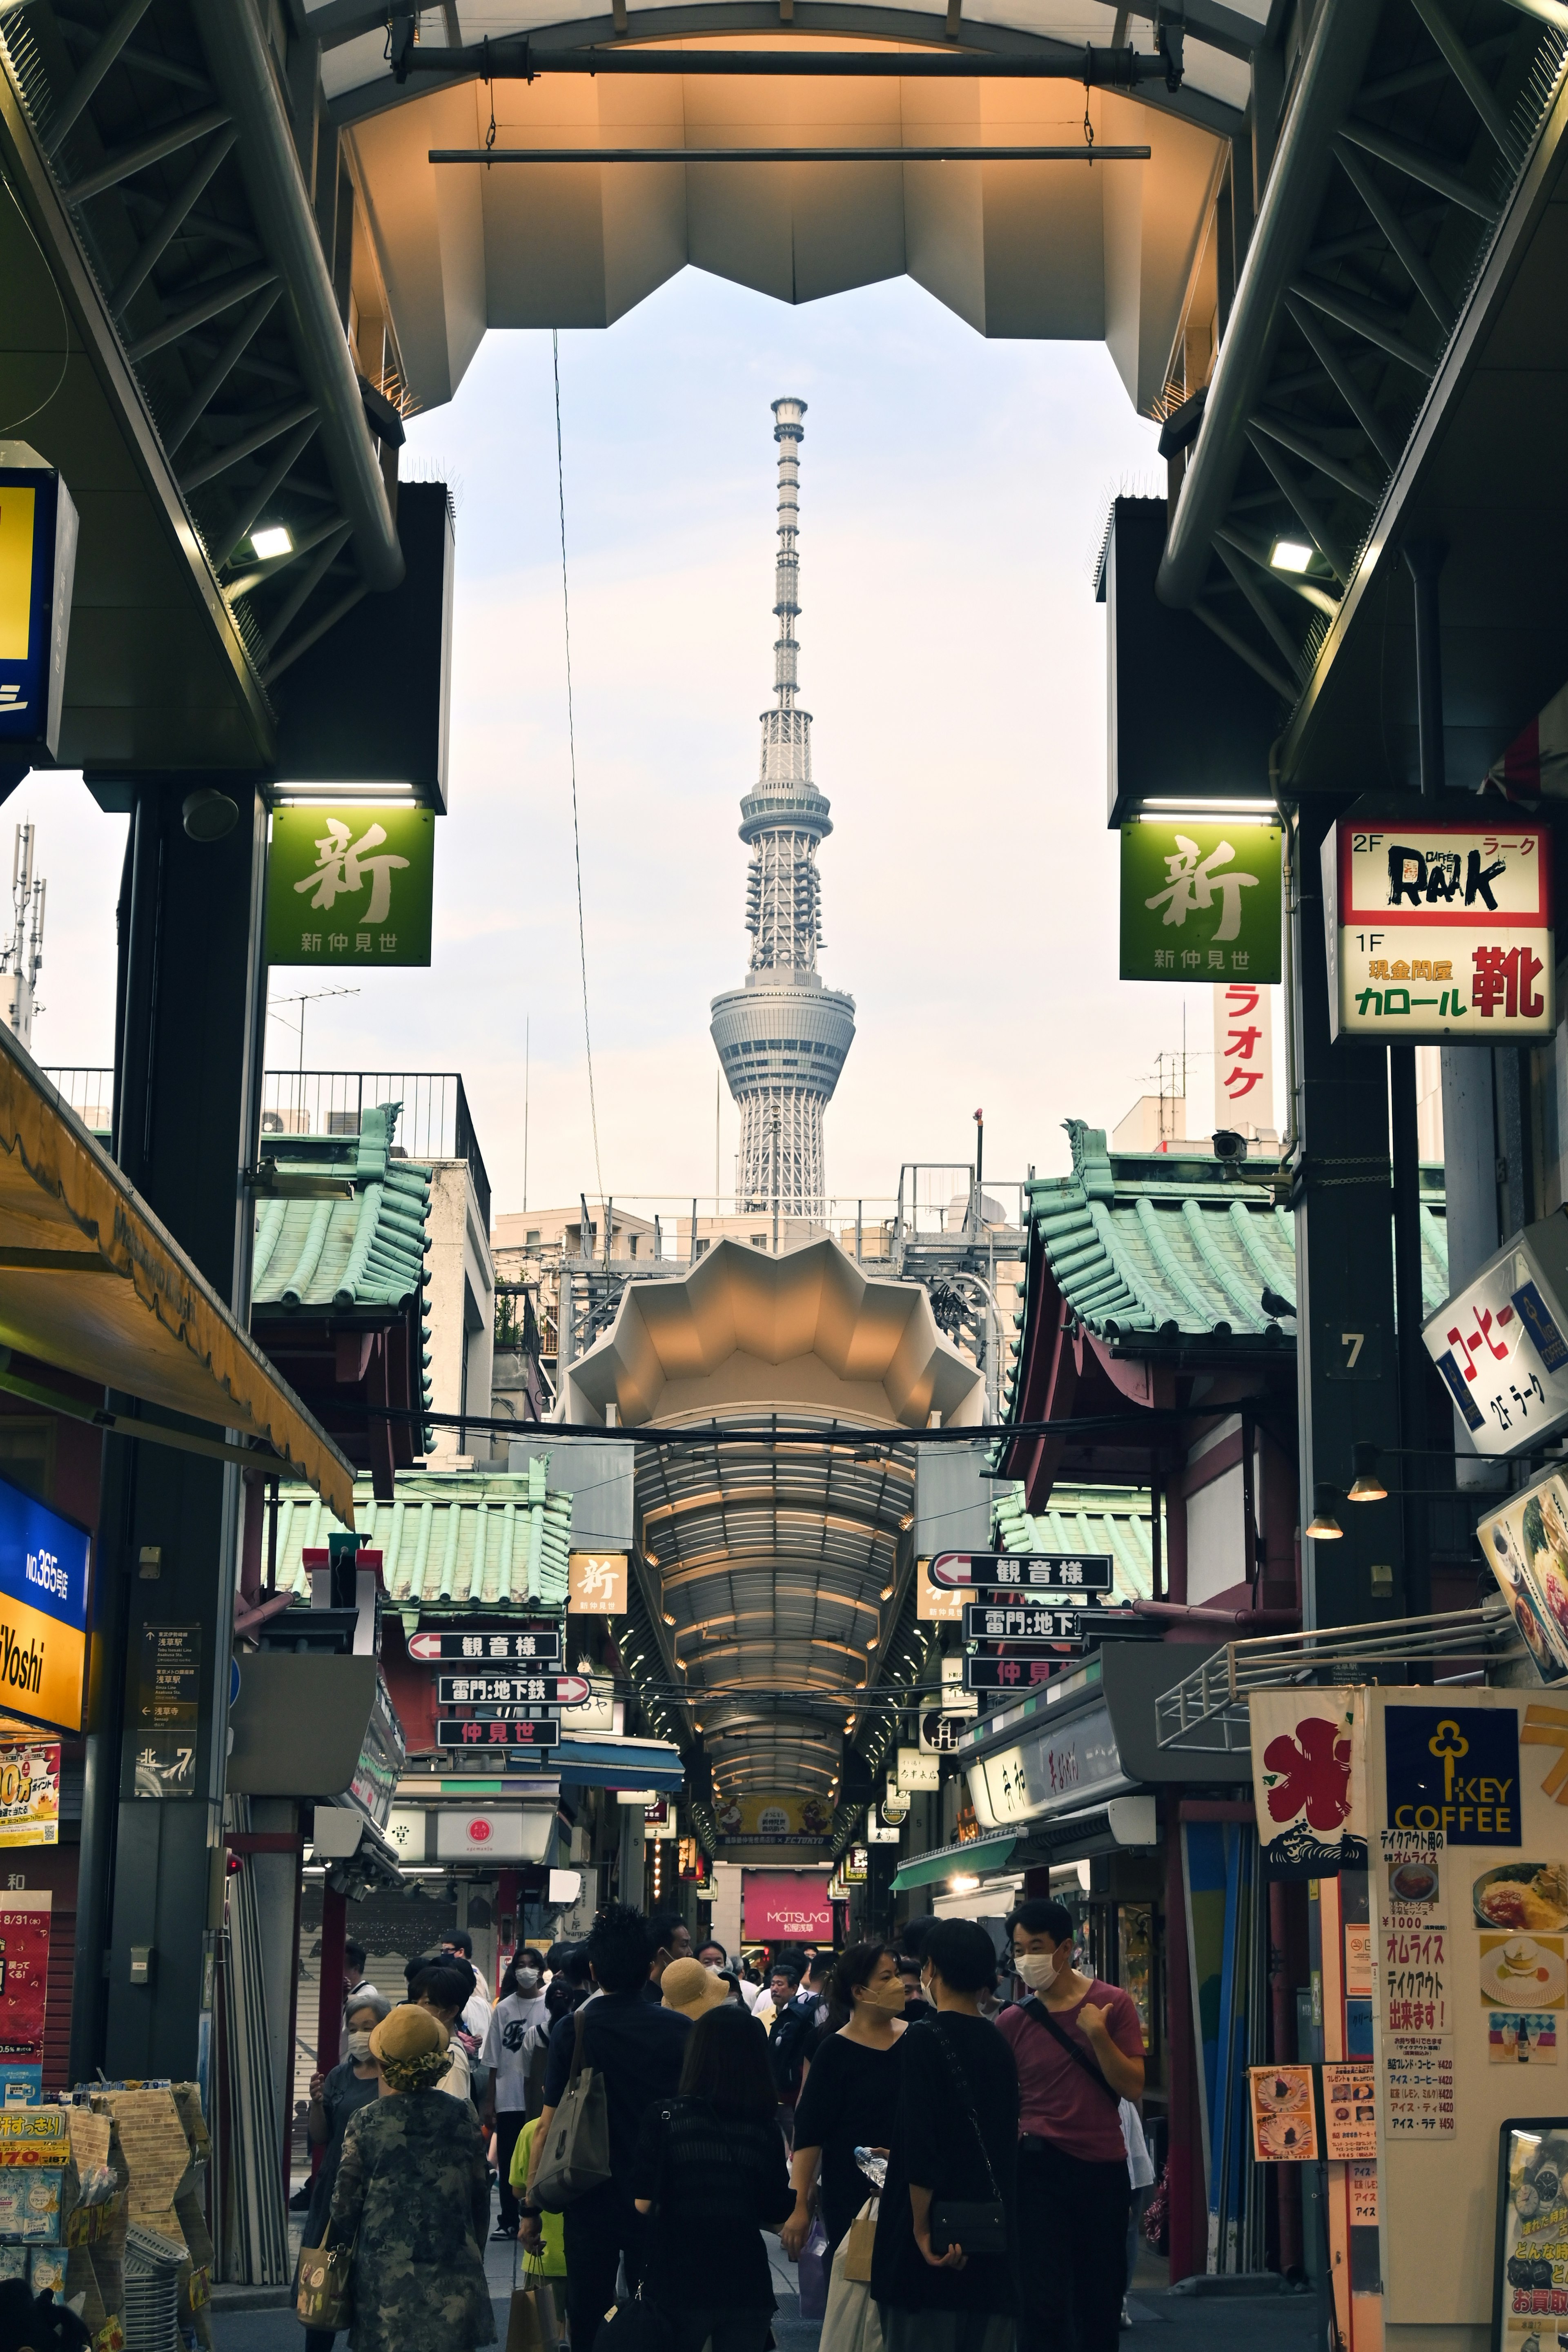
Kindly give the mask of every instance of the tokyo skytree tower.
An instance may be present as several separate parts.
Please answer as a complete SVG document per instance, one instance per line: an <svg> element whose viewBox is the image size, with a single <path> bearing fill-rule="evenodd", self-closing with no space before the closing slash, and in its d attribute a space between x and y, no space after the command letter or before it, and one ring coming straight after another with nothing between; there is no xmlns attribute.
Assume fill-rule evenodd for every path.
<svg viewBox="0 0 1568 2352"><path fill-rule="evenodd" d="M742 801L741 839L751 846L746 923L754 941L744 985L713 999L710 1030L731 1095L742 1112L737 1192L742 1207L820 1220L826 1203L823 1118L854 1037L854 1001L826 988L816 966L822 938L817 846L831 830L828 802L811 780L810 713L797 706L796 618L799 613L798 482L805 401L785 397L773 403L778 447L778 542L774 611L781 625L774 647L776 706L763 712L761 772L756 785Z"/></svg>

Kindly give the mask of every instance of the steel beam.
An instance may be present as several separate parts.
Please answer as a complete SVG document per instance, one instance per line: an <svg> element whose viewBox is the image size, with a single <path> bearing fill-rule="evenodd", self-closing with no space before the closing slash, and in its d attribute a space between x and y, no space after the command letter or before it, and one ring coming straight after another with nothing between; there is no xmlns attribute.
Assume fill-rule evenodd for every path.
<svg viewBox="0 0 1568 2352"><path fill-rule="evenodd" d="M1370 396L1360 387L1346 362L1315 320L1308 306L1292 294L1287 297L1286 306L1291 320L1389 472L1398 462L1399 446L1384 421L1378 416Z"/></svg>
<svg viewBox="0 0 1568 2352"><path fill-rule="evenodd" d="M318 415L314 403L306 399L273 411L231 442L224 445L206 458L200 461L182 478L181 488L187 497L269 441Z"/></svg>
<svg viewBox="0 0 1568 2352"><path fill-rule="evenodd" d="M661 163L696 164L779 163L1070 162L1088 163L1150 160L1152 150L1147 146L978 146L969 144L933 146L669 148L436 149L427 152L431 164L475 163L580 164Z"/></svg>
<svg viewBox="0 0 1568 2352"><path fill-rule="evenodd" d="M1468 184L1440 158L1353 119L1342 123L1341 135L1416 182L1475 215L1489 226L1496 226L1501 208L1479 190Z"/></svg>
<svg viewBox="0 0 1568 2352"><path fill-rule="evenodd" d="M1189 459L1156 583L1161 600L1176 607L1192 605L1201 593L1215 530L1222 520L1247 446L1247 425L1264 387L1284 312L1285 298L1310 239L1334 158L1331 142L1360 86L1377 29L1379 11L1363 0L1323 0L1263 196L1226 336L1221 343L1199 434Z"/></svg>
<svg viewBox="0 0 1568 2352"><path fill-rule="evenodd" d="M151 0L126 0L81 68L49 125L43 141L44 152L53 159L146 12Z"/></svg>
<svg viewBox="0 0 1568 2352"><path fill-rule="evenodd" d="M239 167L268 255L281 275L293 348L321 421L322 450L340 509L353 524L355 558L367 587L382 591L397 586L405 571L374 442L366 425L355 372L337 307L331 273L318 237L279 82L251 0L203 0L194 18L214 82L240 131Z"/></svg>
<svg viewBox="0 0 1568 2352"><path fill-rule="evenodd" d="M1334 142L1338 160L1414 287L1432 312L1446 338L1452 332L1456 314L1426 261L1415 246L1396 209L1382 191L1352 144L1342 136Z"/></svg>
<svg viewBox="0 0 1568 2352"><path fill-rule="evenodd" d="M229 123L214 139L198 163L163 208L154 227L147 234L133 260L110 297L110 310L118 319L142 286L235 144L237 134Z"/></svg>
<svg viewBox="0 0 1568 2352"><path fill-rule="evenodd" d="M127 355L134 365L227 310L277 282L277 272L265 265L210 289L205 295L127 346Z"/></svg>
<svg viewBox="0 0 1568 2352"><path fill-rule="evenodd" d="M256 273L260 278L262 290L196 385L188 401L169 427L164 445L172 460L276 304L280 290L273 272Z"/></svg>
<svg viewBox="0 0 1568 2352"><path fill-rule="evenodd" d="M161 160L229 123L227 110L216 106L181 118L142 142L110 154L100 166L65 185L68 201L75 207Z"/></svg>
<svg viewBox="0 0 1568 2352"><path fill-rule="evenodd" d="M644 47L541 47L521 36L516 42L456 51L416 47L405 58L405 70L492 81L538 79L555 74L747 78L757 77L921 79L1060 79L1097 87L1133 89L1143 80L1167 78L1163 57L1125 47L1001 56L966 50L928 53L868 49L836 52L807 48L710 50Z"/></svg>

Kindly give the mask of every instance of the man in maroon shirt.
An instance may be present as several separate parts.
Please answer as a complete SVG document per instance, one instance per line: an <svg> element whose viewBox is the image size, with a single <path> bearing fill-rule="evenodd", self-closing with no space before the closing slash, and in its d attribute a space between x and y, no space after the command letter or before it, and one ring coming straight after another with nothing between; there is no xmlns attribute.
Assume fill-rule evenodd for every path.
<svg viewBox="0 0 1568 2352"><path fill-rule="evenodd" d="M1017 2204L1021 2265L1020 2352L1044 2352L1061 2342L1064 2308L1077 2352L1116 2352L1125 2278L1127 2229L1131 2190L1120 2112L1121 2099L1139 2100L1144 2084L1142 2029L1128 1994L1073 1967L1071 1915L1059 1902L1033 1898L1021 1903L1008 1917L1016 1969L1029 1990L1029 1999L1003 2011L996 2023L1014 2049L1020 2085Z"/></svg>

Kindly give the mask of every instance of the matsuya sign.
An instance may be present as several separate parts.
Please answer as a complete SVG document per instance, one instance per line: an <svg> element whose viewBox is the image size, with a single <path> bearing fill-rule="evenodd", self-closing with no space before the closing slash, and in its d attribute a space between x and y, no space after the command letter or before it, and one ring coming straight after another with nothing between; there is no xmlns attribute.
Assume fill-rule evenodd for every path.
<svg viewBox="0 0 1568 2352"><path fill-rule="evenodd" d="M1555 1022L1549 828L1507 813L1507 822L1489 823L1427 819L1415 812L1341 817L1324 839L1321 848L1331 1035L1373 1036L1383 1044L1436 1043L1489 1045L1552 1036Z"/></svg>

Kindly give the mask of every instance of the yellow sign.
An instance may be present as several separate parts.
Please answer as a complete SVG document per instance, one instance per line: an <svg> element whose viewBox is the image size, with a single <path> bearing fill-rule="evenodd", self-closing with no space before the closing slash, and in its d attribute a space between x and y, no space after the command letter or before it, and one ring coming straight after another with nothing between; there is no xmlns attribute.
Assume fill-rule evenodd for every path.
<svg viewBox="0 0 1568 2352"><path fill-rule="evenodd" d="M779 1795L721 1799L715 1805L720 1841L731 1844L744 1843L766 1845L789 1844L820 1845L831 1833L834 1807L823 1798Z"/></svg>
<svg viewBox="0 0 1568 2352"><path fill-rule="evenodd" d="M620 1616L627 1612L627 1557L621 1553L601 1555L575 1552L569 1554L568 1613Z"/></svg>
<svg viewBox="0 0 1568 2352"><path fill-rule="evenodd" d="M0 1746L0 1847L55 1844L58 1843L60 1752L58 1743Z"/></svg>
<svg viewBox="0 0 1568 2352"><path fill-rule="evenodd" d="M0 493L0 660L26 661L29 656L36 490L7 484Z"/></svg>
<svg viewBox="0 0 1568 2352"><path fill-rule="evenodd" d="M962 1588L948 1588L932 1583L930 1572L930 1561L922 1559L917 1562L917 1620L921 1622L961 1622L965 1594Z"/></svg>

